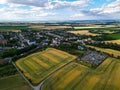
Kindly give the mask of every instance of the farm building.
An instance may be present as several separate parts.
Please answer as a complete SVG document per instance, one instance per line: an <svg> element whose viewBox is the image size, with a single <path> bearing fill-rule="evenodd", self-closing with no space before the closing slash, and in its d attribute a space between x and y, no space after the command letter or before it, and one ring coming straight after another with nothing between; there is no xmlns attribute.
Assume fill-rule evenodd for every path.
<svg viewBox="0 0 120 90"><path fill-rule="evenodd" d="M98 65L107 58L107 55L99 53L95 51L87 51L83 56L81 59L83 61L88 62L92 64Z"/></svg>

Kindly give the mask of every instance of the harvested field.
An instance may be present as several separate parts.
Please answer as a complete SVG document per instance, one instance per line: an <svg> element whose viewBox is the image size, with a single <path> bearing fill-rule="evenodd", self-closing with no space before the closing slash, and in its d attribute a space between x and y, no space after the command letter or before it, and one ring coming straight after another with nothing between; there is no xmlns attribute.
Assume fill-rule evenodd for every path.
<svg viewBox="0 0 120 90"><path fill-rule="evenodd" d="M111 41L107 41L105 42L113 43L120 44L120 40L109 40Z"/></svg>
<svg viewBox="0 0 120 90"><path fill-rule="evenodd" d="M61 29L71 28L71 26L45 26L43 25L39 26L35 25L36 26L30 26L29 28L33 30L48 30Z"/></svg>
<svg viewBox="0 0 120 90"><path fill-rule="evenodd" d="M77 34L86 35L97 36L101 34L98 34L90 33L89 30L81 30L79 31L69 31L70 33Z"/></svg>
<svg viewBox="0 0 120 90"><path fill-rule="evenodd" d="M99 51L110 54L111 56L112 54L116 57L120 56L120 51L115 50L111 49L103 48L96 47L87 45L87 47L93 48Z"/></svg>

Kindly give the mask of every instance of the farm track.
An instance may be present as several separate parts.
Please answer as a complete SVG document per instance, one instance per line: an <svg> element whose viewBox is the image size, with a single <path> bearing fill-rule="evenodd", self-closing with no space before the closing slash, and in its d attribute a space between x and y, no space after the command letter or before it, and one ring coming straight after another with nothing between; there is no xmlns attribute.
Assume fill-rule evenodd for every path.
<svg viewBox="0 0 120 90"><path fill-rule="evenodd" d="M23 74L17 67L12 61L12 63L20 74L23 78L24 80L25 78L25 80L28 84L33 90L41 90L41 87L44 83L46 81L56 73L60 70L68 65L74 61L71 61L69 62L58 69L49 75L43 80L41 81L39 85L35 86L33 86L30 82Z"/></svg>
<svg viewBox="0 0 120 90"><path fill-rule="evenodd" d="M16 62L14 65L21 75L31 87L35 90L39 90L44 82L47 80L57 72L61 69L64 68L64 67L72 62L73 62L73 60L77 57L72 55L71 55L65 52L52 48L49 48L45 50L45 51L29 55L30 56L21 59L17 61ZM54 54L56 54L55 52L57 52L57 55ZM65 58L64 56L65 53ZM52 53L53 51L54 53ZM61 56L62 54L62 58ZM52 52L51 51L52 49Z"/></svg>

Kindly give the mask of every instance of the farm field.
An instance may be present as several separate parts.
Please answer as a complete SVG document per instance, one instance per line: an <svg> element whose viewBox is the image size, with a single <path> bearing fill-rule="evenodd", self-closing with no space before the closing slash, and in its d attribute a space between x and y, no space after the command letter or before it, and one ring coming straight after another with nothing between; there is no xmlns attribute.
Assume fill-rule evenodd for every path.
<svg viewBox="0 0 120 90"><path fill-rule="evenodd" d="M71 26L50 26L38 25L31 25L29 28L33 30L47 30L58 29L62 29L71 28Z"/></svg>
<svg viewBox="0 0 120 90"><path fill-rule="evenodd" d="M107 41L105 42L113 43L120 44L120 40L109 40L111 41Z"/></svg>
<svg viewBox="0 0 120 90"><path fill-rule="evenodd" d="M21 29L27 28L27 26L0 26L0 32L6 32L10 31L15 32L21 32L20 28Z"/></svg>
<svg viewBox="0 0 120 90"><path fill-rule="evenodd" d="M79 31L67 31L74 34L77 34L86 35L97 36L101 34L98 34L90 33L89 30L81 30Z"/></svg>
<svg viewBox="0 0 120 90"><path fill-rule="evenodd" d="M102 28L100 29L107 28L115 28L119 26L113 25L90 25L88 26L77 26L73 28L76 29L89 29Z"/></svg>
<svg viewBox="0 0 120 90"><path fill-rule="evenodd" d="M120 39L120 33L116 34L109 34L108 36L114 39Z"/></svg>
<svg viewBox="0 0 120 90"><path fill-rule="evenodd" d="M17 66L23 73L32 83L34 85L35 85L39 84L41 80L42 80L50 74L64 65L69 62L73 61L76 57L76 56L71 55L65 52L52 48L49 48L44 51L33 54L28 56L24 58L19 59L16 63Z"/></svg>
<svg viewBox="0 0 120 90"><path fill-rule="evenodd" d="M89 47L97 49L96 50L107 53L112 55L112 54L116 57L120 56L120 51L114 50L113 49L101 48L88 45L86 46Z"/></svg>
<svg viewBox="0 0 120 90"><path fill-rule="evenodd" d="M110 58L110 57L108 58L99 66L95 69L94 70L77 63L74 62L65 67L55 74L43 84L42 89L43 90L119 90L120 86L119 87L120 79L119 77L120 73L120 61L114 58Z"/></svg>
<svg viewBox="0 0 120 90"><path fill-rule="evenodd" d="M20 75L15 75L13 76L8 77L4 78L1 78L0 81L0 90L32 90L26 83Z"/></svg>

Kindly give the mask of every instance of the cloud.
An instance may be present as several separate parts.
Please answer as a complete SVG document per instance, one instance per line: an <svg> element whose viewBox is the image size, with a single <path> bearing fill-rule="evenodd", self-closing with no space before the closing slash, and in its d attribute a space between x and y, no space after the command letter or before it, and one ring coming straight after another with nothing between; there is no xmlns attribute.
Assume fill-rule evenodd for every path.
<svg viewBox="0 0 120 90"><path fill-rule="evenodd" d="M103 6L99 8L90 9L91 12L95 12L99 14L109 14L116 13L120 13L120 0L116 0L116 1L109 4L105 6Z"/></svg>
<svg viewBox="0 0 120 90"><path fill-rule="evenodd" d="M71 16L71 18L74 18L82 17L86 16L82 13L78 13Z"/></svg>
<svg viewBox="0 0 120 90"><path fill-rule="evenodd" d="M85 7L91 3L87 0L75 0L71 2L69 1L64 1L56 0L58 1L51 2L51 5L54 6L52 7L58 9L65 8L69 8L73 9L71 8L76 9L80 9L84 7Z"/></svg>
<svg viewBox="0 0 120 90"><path fill-rule="evenodd" d="M5 0L0 0L0 4L4 4L8 1Z"/></svg>
<svg viewBox="0 0 120 90"><path fill-rule="evenodd" d="M40 7L44 9L58 9L69 8L80 9L90 4L90 1L88 0L75 0L71 1L67 0L1 0L0 3L7 3L18 4L22 5L31 6Z"/></svg>
<svg viewBox="0 0 120 90"><path fill-rule="evenodd" d="M21 20L23 21L24 19L24 21L29 20L37 20L48 19L50 17L54 17L52 16L56 15L56 13L48 11L41 10L41 8L37 7L29 7L29 9L20 8L21 6L22 5L18 6L20 5L17 6L16 4L14 8L14 5L11 6L7 7L4 7L0 9L0 14L1 12L0 17L1 17L0 20L18 20L16 21Z"/></svg>
<svg viewBox="0 0 120 90"><path fill-rule="evenodd" d="M89 16L89 18L94 19L116 19L120 18L120 0L116 0L116 1L110 3L102 6L98 8L93 8L88 10L84 10L80 11L82 12L82 16L83 14L85 18ZM81 13L79 14L72 15L77 17L79 17L77 18L81 17Z"/></svg>
<svg viewBox="0 0 120 90"><path fill-rule="evenodd" d="M40 7L44 7L48 4L49 0L7 0L8 3L11 3L24 5L33 6Z"/></svg>

